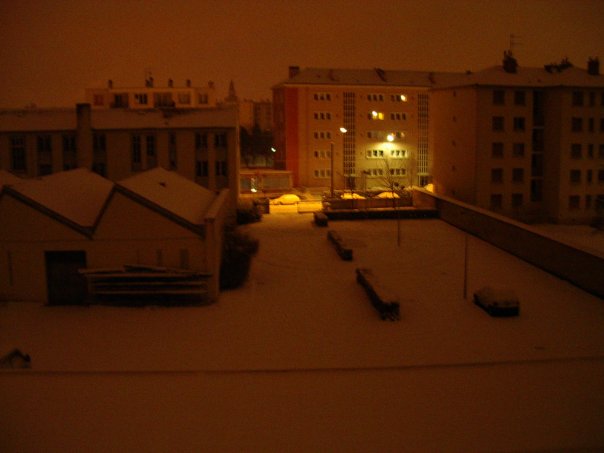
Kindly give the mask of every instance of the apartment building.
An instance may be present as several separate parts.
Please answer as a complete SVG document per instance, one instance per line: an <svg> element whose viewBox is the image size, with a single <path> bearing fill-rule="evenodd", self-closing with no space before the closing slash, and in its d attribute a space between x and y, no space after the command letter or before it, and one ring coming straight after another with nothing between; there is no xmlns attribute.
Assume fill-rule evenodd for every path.
<svg viewBox="0 0 604 453"><path fill-rule="evenodd" d="M590 58L587 69L576 68L566 60L542 68L520 67L510 52L506 52L502 65L475 72L448 76L431 88L430 137L434 191L525 221L549 221L559 223L590 223L604 206L604 79L599 72L599 60Z"/></svg>
<svg viewBox="0 0 604 453"><path fill-rule="evenodd" d="M0 168L21 177L32 178L75 168L87 168L113 181L117 181L151 168L160 167L177 172L188 179L214 191L229 188L229 206L234 209L238 192L239 150L239 130L236 106L197 108L125 108L93 106L89 104L78 104L75 109L37 109L0 111Z"/></svg>
<svg viewBox="0 0 604 453"><path fill-rule="evenodd" d="M292 172L294 186L329 187L360 190L388 186L393 182L403 186L427 183L429 176L428 147L429 109L429 89L435 77L435 73L408 71L390 71L377 68L353 70L314 68L302 69L292 66L289 72L289 78L273 88L275 162L277 167Z"/></svg>

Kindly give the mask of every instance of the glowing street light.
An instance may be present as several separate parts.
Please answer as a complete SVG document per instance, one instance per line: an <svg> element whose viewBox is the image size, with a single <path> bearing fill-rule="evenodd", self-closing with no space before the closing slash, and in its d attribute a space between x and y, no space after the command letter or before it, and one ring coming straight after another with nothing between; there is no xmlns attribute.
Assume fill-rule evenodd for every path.
<svg viewBox="0 0 604 453"><path fill-rule="evenodd" d="M389 133L387 136L388 143L389 142L393 142L395 138L394 134L393 133Z"/></svg>

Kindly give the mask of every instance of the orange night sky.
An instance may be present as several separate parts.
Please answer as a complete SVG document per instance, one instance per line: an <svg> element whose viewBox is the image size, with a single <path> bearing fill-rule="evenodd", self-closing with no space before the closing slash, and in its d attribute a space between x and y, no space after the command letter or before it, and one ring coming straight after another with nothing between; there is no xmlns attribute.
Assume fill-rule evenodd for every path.
<svg viewBox="0 0 604 453"><path fill-rule="evenodd" d="M145 70L151 70L158 86L165 86L168 78L173 78L177 87L190 78L194 85L205 85L210 79L216 82L219 97L225 96L230 79L234 80L239 96L257 99L270 97L270 87L284 79L289 65L328 67L406 69L445 71L476 70L500 63L502 52L509 46L510 34L518 36L519 43L513 50L521 66L541 66L568 57L576 66L585 67L588 56L604 57L604 0L502 0L498 1L458 0L389 1L299 0L201 0L197 1L165 0L77 0L49 1L21 0L0 2L1 82L0 107L22 107L32 102L40 106L71 106L82 99L85 87L104 86L112 78L117 86L143 86Z"/></svg>

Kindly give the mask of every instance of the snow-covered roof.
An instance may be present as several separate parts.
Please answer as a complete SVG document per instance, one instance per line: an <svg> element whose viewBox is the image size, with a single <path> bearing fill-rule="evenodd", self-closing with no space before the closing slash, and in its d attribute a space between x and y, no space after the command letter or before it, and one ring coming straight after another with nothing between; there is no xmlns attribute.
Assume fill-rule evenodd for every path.
<svg viewBox="0 0 604 453"><path fill-rule="evenodd" d="M380 68L368 69L343 69L321 68L304 68L299 73L278 85L304 85L308 84L317 85L352 85L385 86L429 87L433 85L435 79L445 73L422 71L396 70L385 70Z"/></svg>
<svg viewBox="0 0 604 453"><path fill-rule="evenodd" d="M201 225L204 220L204 216L217 195L213 192L176 173L158 167L119 181L118 185L169 212L194 225Z"/></svg>
<svg viewBox="0 0 604 453"><path fill-rule="evenodd" d="M11 190L21 195L37 204L82 227L89 228L93 227L106 201L110 194L114 184L110 181L84 168L60 172L35 179L23 179L11 185Z"/></svg>
<svg viewBox="0 0 604 453"><path fill-rule="evenodd" d="M561 70L553 69L549 71L544 68L518 66L516 72L506 72L502 66L494 66L475 72L443 74L435 78L436 82L433 88L446 88L464 86L498 86L521 87L556 87L560 86L571 87L604 87L604 75L591 75L584 69L573 67L569 67Z"/></svg>
<svg viewBox="0 0 604 453"><path fill-rule="evenodd" d="M22 179L5 170L0 170L0 190L1 190L3 186L10 185L18 183L22 181Z"/></svg>

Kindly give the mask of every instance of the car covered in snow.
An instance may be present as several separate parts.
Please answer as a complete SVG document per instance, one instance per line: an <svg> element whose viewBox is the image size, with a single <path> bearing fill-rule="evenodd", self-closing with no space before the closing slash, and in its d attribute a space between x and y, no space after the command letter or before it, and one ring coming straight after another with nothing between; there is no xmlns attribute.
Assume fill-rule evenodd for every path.
<svg viewBox="0 0 604 453"><path fill-rule="evenodd" d="M515 316L519 315L519 299L513 291L504 289L497 289L490 287L484 287L475 293L474 294L474 303L492 316Z"/></svg>
<svg viewBox="0 0 604 453"><path fill-rule="evenodd" d="M298 195L294 194L284 194L272 200L271 199L270 204L277 205L292 205L297 203L301 201L301 199Z"/></svg>

